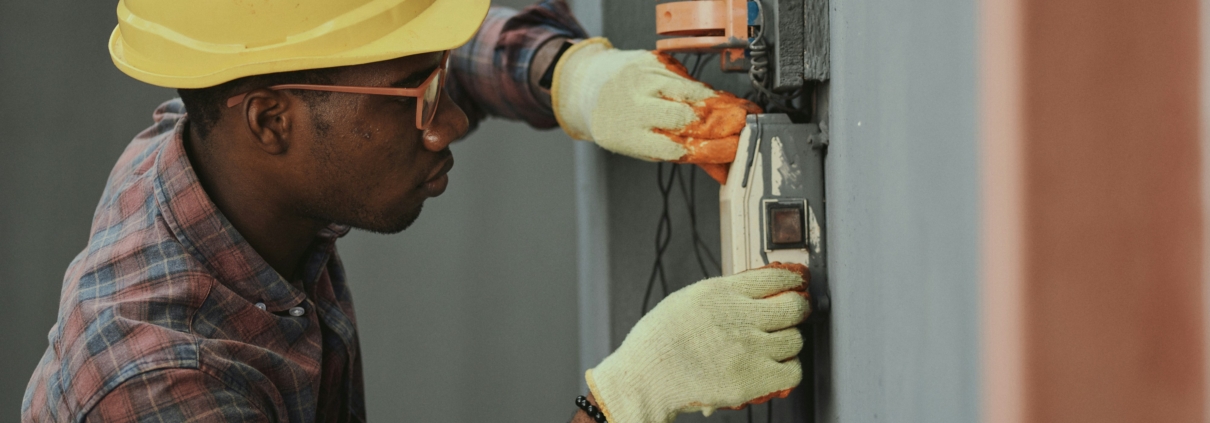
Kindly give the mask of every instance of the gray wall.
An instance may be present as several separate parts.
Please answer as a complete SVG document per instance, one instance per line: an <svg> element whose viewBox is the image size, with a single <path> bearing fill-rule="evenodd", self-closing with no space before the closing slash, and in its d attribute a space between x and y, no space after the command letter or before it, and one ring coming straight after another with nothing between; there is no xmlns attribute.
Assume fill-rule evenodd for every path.
<svg viewBox="0 0 1210 423"><path fill-rule="evenodd" d="M978 188L976 108L976 2L953 0L832 0L832 141L826 162L834 347L835 412L841 422L972 422L978 420Z"/></svg>
<svg viewBox="0 0 1210 423"><path fill-rule="evenodd" d="M0 1L0 228L0 345L0 422L17 422L24 387L47 344L46 335L53 324L63 275L68 263L86 245L92 215L112 165L134 134L151 124L151 111L162 101L171 97L173 92L141 84L120 73L109 60L105 42L116 21L114 17L115 2L81 2L54 0L34 2Z"/></svg>
<svg viewBox="0 0 1210 423"><path fill-rule="evenodd" d="M339 244L354 290L365 358L368 412L373 419L386 421L467 422L481 419L486 409L500 421L565 421L575 406L570 402L579 391L574 223L571 144L561 132L538 133L521 124L491 120L474 135L453 147L456 162L447 194L427 202L421 218L404 234L387 236L355 231Z"/></svg>
<svg viewBox="0 0 1210 423"><path fill-rule="evenodd" d="M579 392L571 144L560 131L538 132L516 123L489 121L474 135L452 147L457 160L446 195L429 201L420 220L402 235L384 236L354 232L339 243L357 301L365 358L369 414L376 421L468 422L482 418L487 408L501 421L565 421L573 409L571 399ZM64 269L86 243L92 213L114 161L133 135L151 123L150 113L158 103L173 96L172 91L144 85L121 74L111 64L104 44L115 23L115 1L83 2L53 0L33 2L0 1L0 129L0 271L0 396L0 423L17 421L22 391L46 344L46 334L53 323ZM523 7L528 0L495 2Z"/></svg>

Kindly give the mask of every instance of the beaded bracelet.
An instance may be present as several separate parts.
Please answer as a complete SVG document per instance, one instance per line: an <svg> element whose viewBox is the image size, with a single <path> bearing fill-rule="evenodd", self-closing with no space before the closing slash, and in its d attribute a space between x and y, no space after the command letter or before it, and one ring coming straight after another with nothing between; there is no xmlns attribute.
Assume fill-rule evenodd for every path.
<svg viewBox="0 0 1210 423"><path fill-rule="evenodd" d="M581 395L576 398L576 405L596 422L599 423L607 423L607 419L600 409L589 402L585 396Z"/></svg>

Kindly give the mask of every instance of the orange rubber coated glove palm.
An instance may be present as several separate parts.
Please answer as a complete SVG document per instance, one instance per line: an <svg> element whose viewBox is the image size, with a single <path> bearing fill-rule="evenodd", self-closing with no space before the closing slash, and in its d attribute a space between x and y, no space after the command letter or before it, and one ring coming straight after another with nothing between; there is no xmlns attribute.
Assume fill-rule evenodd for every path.
<svg viewBox="0 0 1210 423"><path fill-rule="evenodd" d="M552 88L552 105L561 127L573 138L592 141L611 151L643 160L698 164L720 183L726 182L727 165L735 159L739 135L745 125L746 115L762 112L755 104L692 79L682 64L666 54L642 50L617 50L605 38L594 38L580 42L565 52L556 67Z"/></svg>

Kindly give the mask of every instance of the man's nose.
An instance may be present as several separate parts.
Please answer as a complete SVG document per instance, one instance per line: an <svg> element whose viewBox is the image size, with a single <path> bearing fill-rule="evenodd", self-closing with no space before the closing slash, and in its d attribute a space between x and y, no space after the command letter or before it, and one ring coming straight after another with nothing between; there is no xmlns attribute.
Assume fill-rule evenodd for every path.
<svg viewBox="0 0 1210 423"><path fill-rule="evenodd" d="M424 132L423 136L425 148L434 152L439 152L447 148L449 144L465 135L469 127L469 122L467 117L457 104L449 97L447 93L443 93L438 105L437 113L429 127Z"/></svg>

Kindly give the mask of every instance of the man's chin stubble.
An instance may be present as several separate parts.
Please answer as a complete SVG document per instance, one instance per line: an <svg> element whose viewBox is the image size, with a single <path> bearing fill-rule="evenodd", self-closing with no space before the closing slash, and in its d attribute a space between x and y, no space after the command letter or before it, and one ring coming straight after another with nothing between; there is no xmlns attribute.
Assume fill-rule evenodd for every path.
<svg viewBox="0 0 1210 423"><path fill-rule="evenodd" d="M307 216L320 221L324 221L380 234L395 234L403 231L412 225L418 218L423 207L423 202L413 209L400 213L391 213L384 211L375 212L364 206L358 205L350 207L346 205L343 209L333 206L308 208L300 210L300 214Z"/></svg>
<svg viewBox="0 0 1210 423"><path fill-rule="evenodd" d="M348 224L348 226L375 233L382 234L396 234L405 230L409 227L416 221L420 214L422 209L422 204L414 212L395 215L382 215L367 219L360 219L360 222Z"/></svg>

